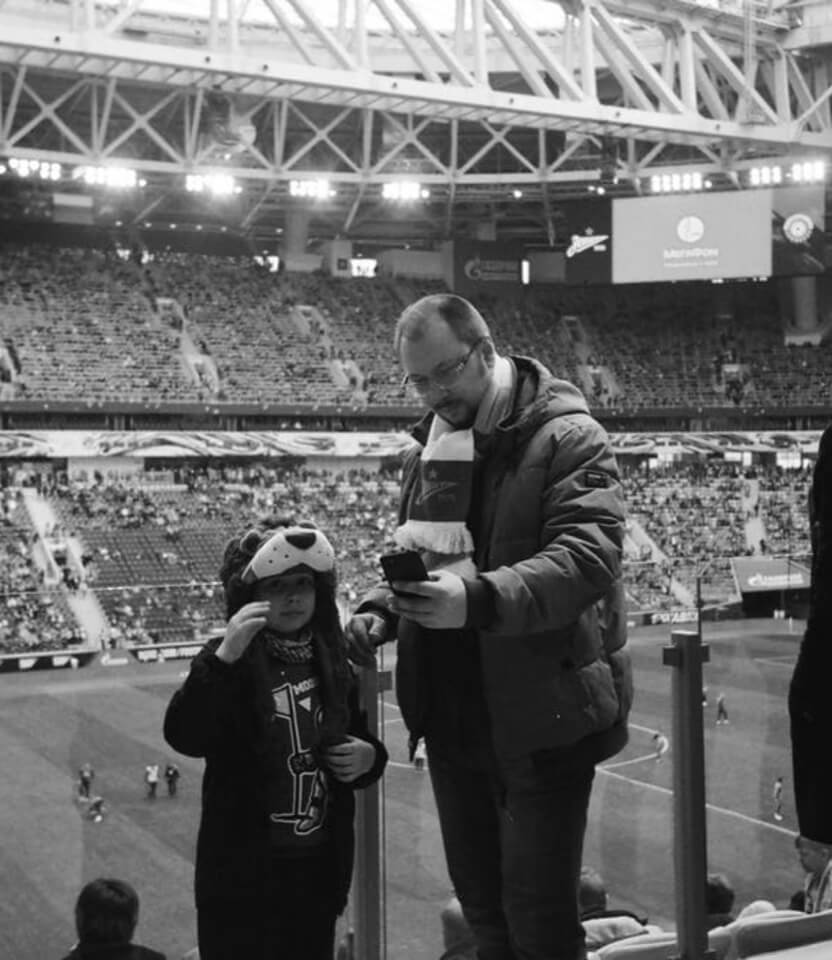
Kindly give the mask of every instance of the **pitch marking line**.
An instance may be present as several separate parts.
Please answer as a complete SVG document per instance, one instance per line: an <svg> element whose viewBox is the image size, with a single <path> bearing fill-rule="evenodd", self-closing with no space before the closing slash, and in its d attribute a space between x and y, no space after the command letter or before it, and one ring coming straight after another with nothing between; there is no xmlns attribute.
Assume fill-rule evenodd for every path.
<svg viewBox="0 0 832 960"><path fill-rule="evenodd" d="M780 667L793 668L796 662L793 655L781 655L783 656L761 657L752 658L755 663Z"/></svg>
<svg viewBox="0 0 832 960"><path fill-rule="evenodd" d="M731 810L707 803L706 809L726 816L735 818L752 825L759 826L781 833L791 838L795 836L795 831ZM610 777L621 780L641 788L658 792L672 797L673 791L665 787L649 783L614 772L600 765L598 771Z"/></svg>
<svg viewBox="0 0 832 960"><path fill-rule="evenodd" d="M606 771L634 764L643 762L647 760L655 760L656 755L654 751L648 754L623 761L607 764L599 765L597 769Z"/></svg>

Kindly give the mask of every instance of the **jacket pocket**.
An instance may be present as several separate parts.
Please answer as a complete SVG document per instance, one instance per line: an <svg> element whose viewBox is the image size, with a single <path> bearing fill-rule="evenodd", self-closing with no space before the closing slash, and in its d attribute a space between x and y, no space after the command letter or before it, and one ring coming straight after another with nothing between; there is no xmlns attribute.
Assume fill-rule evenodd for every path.
<svg viewBox="0 0 832 960"><path fill-rule="evenodd" d="M619 719L620 705L611 668L607 662L598 659L578 670L578 675L584 694L584 710L588 717L593 732L603 730L611 726Z"/></svg>

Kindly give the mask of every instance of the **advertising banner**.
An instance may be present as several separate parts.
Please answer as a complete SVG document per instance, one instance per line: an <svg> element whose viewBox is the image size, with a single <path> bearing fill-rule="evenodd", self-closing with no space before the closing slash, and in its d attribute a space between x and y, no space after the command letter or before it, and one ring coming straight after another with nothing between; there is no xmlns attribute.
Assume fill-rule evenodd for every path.
<svg viewBox="0 0 832 960"><path fill-rule="evenodd" d="M525 256L529 262L529 279L531 284L563 284L566 280L566 264L564 252L547 248L545 249L528 249Z"/></svg>
<svg viewBox="0 0 832 960"><path fill-rule="evenodd" d="M612 278L614 284L770 276L772 269L772 211L770 190L755 190L725 194L704 194L616 199L612 208L612 231L613 235Z"/></svg>
<svg viewBox="0 0 832 960"><path fill-rule="evenodd" d="M566 280L567 284L609 284L612 279L613 224L612 215L612 205L608 199L596 199L564 204L563 211L565 216L567 236L565 252Z"/></svg>
<svg viewBox="0 0 832 960"><path fill-rule="evenodd" d="M500 293L502 288L516 288L521 283L521 263L524 252L515 245L503 242L481 242L465 240L454 240L454 291L462 296L471 296L484 292Z"/></svg>
<svg viewBox="0 0 832 960"><path fill-rule="evenodd" d="M775 591L809 589L810 585L810 570L803 564L792 559L785 558L739 557L731 560L735 580L740 593L759 593Z"/></svg>

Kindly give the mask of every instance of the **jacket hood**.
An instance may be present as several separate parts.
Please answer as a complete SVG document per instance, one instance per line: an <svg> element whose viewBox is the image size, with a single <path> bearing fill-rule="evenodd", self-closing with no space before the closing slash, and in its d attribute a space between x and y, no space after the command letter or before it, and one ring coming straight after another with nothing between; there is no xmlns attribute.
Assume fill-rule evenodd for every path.
<svg viewBox="0 0 832 960"><path fill-rule="evenodd" d="M537 430L543 423L566 414L590 414L589 408L583 394L572 383L555 377L539 361L526 357L510 357L517 372L517 386L513 400L511 413L498 426L498 431L518 431L522 437Z"/></svg>

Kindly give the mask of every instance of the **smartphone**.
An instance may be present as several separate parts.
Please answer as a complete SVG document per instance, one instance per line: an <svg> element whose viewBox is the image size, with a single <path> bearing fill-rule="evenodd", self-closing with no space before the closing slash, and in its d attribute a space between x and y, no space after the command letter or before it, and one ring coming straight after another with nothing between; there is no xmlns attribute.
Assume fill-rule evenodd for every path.
<svg viewBox="0 0 832 960"><path fill-rule="evenodd" d="M419 552L410 550L382 555L379 560L388 583L396 581L425 581L429 579L429 575Z"/></svg>

